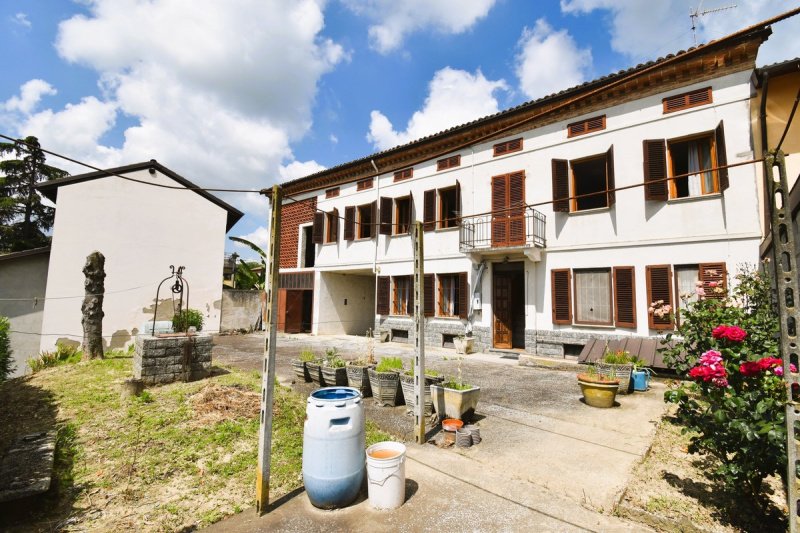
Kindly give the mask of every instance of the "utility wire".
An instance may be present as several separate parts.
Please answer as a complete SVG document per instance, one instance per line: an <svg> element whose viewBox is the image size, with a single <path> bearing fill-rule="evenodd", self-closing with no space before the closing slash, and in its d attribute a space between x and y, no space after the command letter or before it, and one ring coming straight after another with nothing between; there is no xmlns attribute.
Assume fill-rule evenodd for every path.
<svg viewBox="0 0 800 533"><path fill-rule="evenodd" d="M39 147L42 152L94 170L105 174L108 176L117 177L129 181L162 188L178 190L184 190L214 192L247 193L252 193L261 194L261 190L213 188L176 186L151 182L134 178L106 170L64 155ZM30 154L34 148L32 145L21 139L17 139L0 133L0 138L8 140L25 147Z"/></svg>
<svg viewBox="0 0 800 533"><path fill-rule="evenodd" d="M41 297L19 298L0 298L0 301L36 301L57 300L83 298L87 296L105 296L105 295L121 293L154 286L158 283L151 283L145 285L112 291L107 291L103 293L87 294L72 296Z"/></svg>

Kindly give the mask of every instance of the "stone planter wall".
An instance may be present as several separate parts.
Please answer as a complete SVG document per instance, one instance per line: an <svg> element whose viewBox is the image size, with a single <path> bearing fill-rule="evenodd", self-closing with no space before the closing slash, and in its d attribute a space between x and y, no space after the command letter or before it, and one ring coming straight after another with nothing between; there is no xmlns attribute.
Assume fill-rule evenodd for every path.
<svg viewBox="0 0 800 533"><path fill-rule="evenodd" d="M210 374L211 364L212 338L210 334L201 333L190 337L161 337L146 335L138 335L136 339L133 365L135 378L141 379L147 385L162 384L186 380L190 381L205 378Z"/></svg>

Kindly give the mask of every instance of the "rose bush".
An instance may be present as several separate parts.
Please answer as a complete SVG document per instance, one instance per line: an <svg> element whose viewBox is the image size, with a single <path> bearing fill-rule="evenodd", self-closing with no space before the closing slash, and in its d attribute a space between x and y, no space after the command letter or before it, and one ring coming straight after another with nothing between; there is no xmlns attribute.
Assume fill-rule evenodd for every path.
<svg viewBox="0 0 800 533"><path fill-rule="evenodd" d="M758 497L764 477L778 473L785 475L786 457L785 405L786 399L786 385L777 342L778 318L771 305L769 280L760 273L750 270L738 275L735 289L723 298L701 298L681 312L677 334L668 334L661 352L665 362L691 380L671 387L665 394L665 400L678 405L676 416L686 432L693 432L688 452L714 457L717 466L710 474L733 492Z"/></svg>

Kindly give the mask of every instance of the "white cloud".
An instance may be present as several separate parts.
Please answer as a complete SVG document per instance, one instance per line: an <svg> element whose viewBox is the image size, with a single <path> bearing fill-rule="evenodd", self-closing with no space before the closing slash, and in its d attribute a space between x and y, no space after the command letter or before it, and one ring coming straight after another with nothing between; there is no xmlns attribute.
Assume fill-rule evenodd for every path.
<svg viewBox="0 0 800 533"><path fill-rule="evenodd" d="M32 79L22 85L18 96L13 96L7 100L1 105L2 109L11 112L18 112L24 114L30 113L39 103L44 95L55 95L57 92L55 88L46 81L39 79Z"/></svg>
<svg viewBox="0 0 800 533"><path fill-rule="evenodd" d="M333 144L337 144L339 141L338 137L336 135L332 134L329 137L330 142Z"/></svg>
<svg viewBox="0 0 800 533"><path fill-rule="evenodd" d="M407 35L416 31L431 30L447 34L459 34L471 28L476 22L485 17L497 0L406 0L402 1L392 0L343 0L345 5L356 14L367 17L375 23L369 28L370 45L379 52L385 54L399 48Z"/></svg>
<svg viewBox="0 0 800 533"><path fill-rule="evenodd" d="M26 13L19 12L14 15L11 19L14 23L18 25L28 29L32 27L32 25L30 21L27 17Z"/></svg>
<svg viewBox="0 0 800 533"><path fill-rule="evenodd" d="M102 167L155 159L202 186L262 189L295 173L323 168L313 162L295 162L290 145L310 130L318 80L347 57L342 47L322 36L324 0L237 0L236 7L213 0L86 0L88 14L74 16L60 23L55 45L62 59L91 68L97 73L101 96L87 96L62 108L37 110L42 96L54 93L55 89L39 80L0 106L0 125L14 129L18 135L37 135L44 146ZM121 115L134 122L124 131L121 146L112 146L103 140ZM264 204L255 194L224 197L241 208L252 209L260 219ZM68 170L86 172L85 168Z"/></svg>
<svg viewBox="0 0 800 533"><path fill-rule="evenodd" d="M240 237L251 242L259 246L262 250L267 251L267 247L269 235L269 229L265 226L260 226L253 231ZM240 255L246 257L255 258L259 257L255 252L250 249L247 245L240 243L234 241L234 245Z"/></svg>
<svg viewBox="0 0 800 533"><path fill-rule="evenodd" d="M495 92L509 90L505 80L488 81L478 69L474 74L461 70L446 67L435 73L429 85L429 93L421 110L415 112L408 122L405 131L397 131L387 117L377 109L371 112L370 130L366 138L379 150L390 148L497 112L499 107Z"/></svg>
<svg viewBox="0 0 800 533"><path fill-rule="evenodd" d="M312 160L304 162L294 161L286 165L279 168L280 181L283 182L307 176L326 169L326 167Z"/></svg>
<svg viewBox="0 0 800 533"><path fill-rule="evenodd" d="M543 19L538 19L533 29L525 28L518 43L519 52L516 58L516 74L519 80L521 90L531 99L541 97L578 84L586 80L591 69L592 55L589 48L579 48L572 36L565 30L556 31Z"/></svg>
<svg viewBox="0 0 800 533"><path fill-rule="evenodd" d="M561 11L575 15L586 14L599 9L610 12L610 28L612 48L636 61L653 59L666 54L690 47L694 44L687 7L696 7L681 0L665 0L657 2L643 2L639 0L561 0ZM719 38L796 7L796 0L752 0L737 3L737 8L705 15L697 20L697 41L701 43ZM772 26L774 33L760 49L757 64L762 65L800 56L800 42L795 37L800 31L800 17L796 16Z"/></svg>

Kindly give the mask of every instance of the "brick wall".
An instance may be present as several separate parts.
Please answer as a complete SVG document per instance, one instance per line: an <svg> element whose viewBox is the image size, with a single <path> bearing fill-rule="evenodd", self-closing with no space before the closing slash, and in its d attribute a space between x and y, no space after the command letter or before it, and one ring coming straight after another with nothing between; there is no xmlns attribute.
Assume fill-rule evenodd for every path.
<svg viewBox="0 0 800 533"><path fill-rule="evenodd" d="M283 205L281 216L281 235L280 258L280 268L298 268L298 262L299 225L312 222L316 205L316 197L301 201L290 203Z"/></svg>

